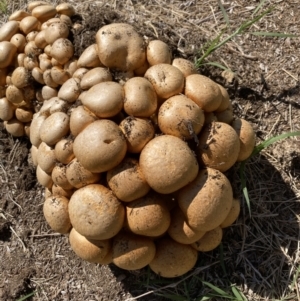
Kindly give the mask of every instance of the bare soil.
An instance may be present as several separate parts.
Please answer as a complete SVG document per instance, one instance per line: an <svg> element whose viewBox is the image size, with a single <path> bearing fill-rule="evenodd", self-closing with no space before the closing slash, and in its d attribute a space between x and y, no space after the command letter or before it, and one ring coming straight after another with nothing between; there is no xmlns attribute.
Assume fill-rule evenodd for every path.
<svg viewBox="0 0 300 301"><path fill-rule="evenodd" d="M300 259L300 137L290 138L276 143L249 161L244 171L251 205L251 215L241 191L241 179L238 165L231 169L227 174L233 186L235 195L242 200L242 211L235 225L226 230L221 248L200 255L196 267L188 279L182 278L170 280L160 279L147 269L131 272L121 270L112 265L102 266L88 263L81 260L72 252L66 236L53 233L44 220L42 210L44 191L37 183L29 151L31 142L26 138L16 139L7 134L0 121L0 300L6 301L15 300L32 292L36 293L26 300L103 300L126 300L156 290L138 300L170 300L170 295L182 296L180 300L196 300L212 291L198 279L206 281L226 290L233 284L250 300L300 300L300 280L299 275ZM264 9L274 7L271 13L252 26L249 32L237 36L209 57L209 61L219 63L232 70L233 74L216 67L205 65L199 69L200 73L210 77L227 88L233 103L235 114L251 122L257 133L257 143L273 136L290 131L300 131L300 89L299 85L300 63L300 38L259 37L248 33L255 31L279 32L296 34L300 32L299 1L265 1ZM161 39L169 44L174 57L183 57L194 61L203 45L213 39L223 30L225 38L245 20L250 19L260 1L222 1L229 17L230 25L228 29L217 1L168 1L164 0L136 1L86 1L74 2L70 0L78 12L72 21L79 25L72 32L71 38L75 46L77 57L88 46L95 41L94 35L101 26L115 22L126 22L131 24L147 39ZM26 1L8 1L7 14L1 14L1 21L6 23L8 14L26 5Z"/></svg>

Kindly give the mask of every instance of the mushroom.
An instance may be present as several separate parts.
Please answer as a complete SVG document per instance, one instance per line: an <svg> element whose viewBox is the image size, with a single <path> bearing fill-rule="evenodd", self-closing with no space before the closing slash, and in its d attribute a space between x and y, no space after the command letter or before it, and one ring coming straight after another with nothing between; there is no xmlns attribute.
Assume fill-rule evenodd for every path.
<svg viewBox="0 0 300 301"><path fill-rule="evenodd" d="M171 193L185 186L196 178L198 171L198 163L193 153L186 143L179 138L169 135L164 135L162 136L158 136L152 139L143 149L140 156L140 165L146 180L152 189L160 193L167 194Z"/></svg>
<svg viewBox="0 0 300 301"><path fill-rule="evenodd" d="M156 243L156 253L153 260L149 264L150 269L157 274L163 277L169 278L178 277L186 273L192 269L195 265L198 257L198 253L192 246L188 245L181 244L175 241L168 237L160 238Z"/></svg>
<svg viewBox="0 0 300 301"><path fill-rule="evenodd" d="M171 52L168 45L164 42L160 40L154 40L150 41L147 47L146 56L147 56L147 60L150 66L156 65L159 64L171 64Z"/></svg>
<svg viewBox="0 0 300 301"><path fill-rule="evenodd" d="M131 25L122 23L114 23L112 24L106 25L99 29L96 35L96 41L98 48L98 55L100 60L106 67L115 69L123 71L132 71L140 67L144 64L145 60L145 49L144 42L142 38L135 30Z"/></svg>
<svg viewBox="0 0 300 301"><path fill-rule="evenodd" d="M183 188L177 193L178 204L185 216L188 224L194 231L209 231L220 225L225 219L231 209L232 205L233 194L231 184L225 175L220 171L210 168L199 170L199 173L194 181Z"/></svg>
<svg viewBox="0 0 300 301"><path fill-rule="evenodd" d="M104 240L114 237L122 228L124 222L125 212L124 208L120 201L115 197L109 189L99 184L90 184L75 191L72 196L69 203L69 214L72 225L80 234L85 236L89 239Z"/></svg>

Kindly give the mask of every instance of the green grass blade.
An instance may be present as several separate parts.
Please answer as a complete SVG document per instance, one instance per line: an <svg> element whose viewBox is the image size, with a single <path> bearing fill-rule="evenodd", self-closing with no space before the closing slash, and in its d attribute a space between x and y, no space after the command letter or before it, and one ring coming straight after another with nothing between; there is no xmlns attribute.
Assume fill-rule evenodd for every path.
<svg viewBox="0 0 300 301"><path fill-rule="evenodd" d="M297 281L298 281L298 277L300 272L300 265L299 265L293 278L293 280L291 285L291 289L294 289Z"/></svg>
<svg viewBox="0 0 300 301"><path fill-rule="evenodd" d="M262 150L276 142L283 139L295 136L300 136L300 131L295 131L297 132L289 132L273 137L266 140L261 143L255 147L251 155L251 157L254 156L262 151Z"/></svg>
<svg viewBox="0 0 300 301"><path fill-rule="evenodd" d="M248 194L248 190L246 185L245 172L245 165L247 161L243 161L240 166L239 172L240 170L240 175L242 190L248 208L250 219L251 217L251 210L250 199Z"/></svg>
<svg viewBox="0 0 300 301"><path fill-rule="evenodd" d="M23 301L31 297L35 294L35 291L25 296L20 298L21 299L15 300L18 301Z"/></svg>
<svg viewBox="0 0 300 301"><path fill-rule="evenodd" d="M292 34L288 34L273 32L249 32L253 35L257 36L261 36L278 37L290 37L294 38L299 36Z"/></svg>
<svg viewBox="0 0 300 301"><path fill-rule="evenodd" d="M256 8L253 13L252 16L255 16L260 9L261 9L264 4L266 0L262 0Z"/></svg>
<svg viewBox="0 0 300 301"><path fill-rule="evenodd" d="M225 298L229 296L226 292L210 283L205 281L202 281L203 285L204 284L216 292L221 296L225 297Z"/></svg>
<svg viewBox="0 0 300 301"><path fill-rule="evenodd" d="M244 300L237 288L234 286L231 287L233 293L237 300L238 301L244 301Z"/></svg>
<svg viewBox="0 0 300 301"><path fill-rule="evenodd" d="M225 21L228 27L230 24L230 22L228 16L224 7L221 1L222 0L218 0L218 3L223 15Z"/></svg>

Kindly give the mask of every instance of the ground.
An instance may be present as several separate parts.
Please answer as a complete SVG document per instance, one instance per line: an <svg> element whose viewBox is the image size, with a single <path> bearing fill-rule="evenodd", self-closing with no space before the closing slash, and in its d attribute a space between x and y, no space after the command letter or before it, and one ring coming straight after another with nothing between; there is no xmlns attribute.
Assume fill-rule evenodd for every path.
<svg viewBox="0 0 300 301"><path fill-rule="evenodd" d="M66 236L56 234L47 226L42 211L44 190L37 184L29 152L30 144L27 138L16 139L7 134L0 121L0 300L6 301L15 300L34 292L27 300L126 300L146 294L138 300L198 300L214 291L202 282L208 282L224 290L233 297L232 287L243 293L247 300L300 300L300 229L300 137L282 140L269 147L248 162L244 172L251 205L250 213L242 193L239 164L231 169L227 174L233 186L235 195L242 200L242 210L238 221L225 232L222 247L200 256L195 269L186 277L170 280L161 279L145 269L128 273L113 266L101 266L81 261L71 250ZM251 122L257 134L257 144L266 139L290 131L300 131L300 90L299 86L300 56L299 37L265 37L253 35L249 32L275 32L299 34L300 22L297 12L300 8L298 1L279 1L267 0L257 14L273 6L272 11L252 26L246 33L240 34L207 58L206 62L216 62L230 69L234 73L225 73L218 67L206 65L200 67L199 72L210 77L227 88L234 107L235 114ZM71 37L76 47L76 55L80 55L84 48L94 42L94 35L101 26L114 22L126 22L133 25L147 40L158 38L168 43L175 57L183 57L193 61L201 54L200 49L224 30L224 38L240 26L243 21L253 18L260 1L248 0L222 1L230 22L228 28L217 1L172 1L162 0L132 1L88 1L72 2L78 13L72 20L78 24ZM13 1L8 1L7 12L1 15L1 22L7 22L7 15L26 5L25 1ZM214 300L221 300L220 296Z"/></svg>

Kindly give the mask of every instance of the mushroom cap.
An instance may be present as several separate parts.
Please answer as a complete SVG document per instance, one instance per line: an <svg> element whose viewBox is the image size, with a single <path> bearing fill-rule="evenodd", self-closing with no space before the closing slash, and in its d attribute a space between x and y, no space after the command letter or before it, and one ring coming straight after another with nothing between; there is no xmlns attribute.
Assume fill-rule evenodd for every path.
<svg viewBox="0 0 300 301"><path fill-rule="evenodd" d="M149 81L153 86L155 90L158 97L165 99L169 98L174 95L179 94L183 91L184 85L184 76L181 71L177 68L171 65L167 64L158 64L149 68L144 75Z"/></svg>
<svg viewBox="0 0 300 301"><path fill-rule="evenodd" d="M62 196L51 196L47 198L46 199L43 206L43 210L44 216L51 229L62 234L65 234L69 232L72 226L70 222L68 211L68 205L69 201L66 197Z"/></svg>
<svg viewBox="0 0 300 301"><path fill-rule="evenodd" d="M13 59L17 51L17 47L12 43L7 41L4 41L0 42L0 68L5 68L12 64Z"/></svg>
<svg viewBox="0 0 300 301"><path fill-rule="evenodd" d="M115 167L122 161L125 156L127 148L125 137L119 127L112 120L101 119L103 120L97 120L90 124L82 130L74 140L73 150L76 157L83 166L90 171L96 173L107 171Z"/></svg>
<svg viewBox="0 0 300 301"><path fill-rule="evenodd" d="M170 226L168 229L168 233L169 235L173 240L183 244L191 244L200 239L205 233L204 231L196 231L189 226L183 213L180 209L181 208L175 207L171 212L171 221Z"/></svg>
<svg viewBox="0 0 300 301"><path fill-rule="evenodd" d="M183 58L175 58L172 63L173 66L177 68L183 73L184 77L186 77L192 74L197 74L197 71L194 64L188 60L187 60Z"/></svg>
<svg viewBox="0 0 300 301"><path fill-rule="evenodd" d="M193 153L186 143L180 139L180 138L168 135L164 135L153 138L143 149L140 156L140 165L146 180L152 189L160 193L166 194L171 193L183 187L195 179L197 175L199 167L196 159Z"/></svg>
<svg viewBox="0 0 300 301"><path fill-rule="evenodd" d="M153 259L155 255L155 245L153 241L149 238L144 237L132 234L133 233L123 233L118 234L113 240L112 253L113 263L120 268L127 270L135 270L140 269L148 265Z"/></svg>
<svg viewBox="0 0 300 301"><path fill-rule="evenodd" d="M133 77L126 82L124 86L125 97L124 104L124 111L129 115L137 117L149 117L154 114L157 108L157 96L155 90L151 84L146 78L142 77Z"/></svg>
<svg viewBox="0 0 300 301"><path fill-rule="evenodd" d="M155 134L155 130L153 125L150 119L146 118L138 118L129 116L122 120L119 126L121 129L126 139L127 145L127 151L131 153L140 153L147 143L153 138Z"/></svg>
<svg viewBox="0 0 300 301"><path fill-rule="evenodd" d="M235 130L229 125L225 123L221 122L212 122L204 127L199 136L199 142L197 150L199 159L202 161L205 166L220 170L220 171L225 172L235 164L238 158L240 150L240 145L239 138Z"/></svg>
<svg viewBox="0 0 300 301"><path fill-rule="evenodd" d="M234 120L233 119L232 126L234 130L235 130L239 138L240 144L240 150L238 156L237 161L242 161L248 159L252 153L255 146L255 133L253 128L251 124L247 121L244 119L238 118Z"/></svg>
<svg viewBox="0 0 300 301"><path fill-rule="evenodd" d="M135 31L134 27L128 24L122 23L116 23L112 24L106 25L99 29L96 35L96 41L98 48L98 55L101 62L107 67L124 71L132 71L140 67L144 64L146 55L145 54L145 47L144 42L141 36Z"/></svg>
<svg viewBox="0 0 300 301"><path fill-rule="evenodd" d="M12 37L14 35L18 32L19 28L19 22L14 20L12 20L3 24L0 29L0 42L5 41L9 41Z"/></svg>
<svg viewBox="0 0 300 301"><path fill-rule="evenodd" d="M128 227L130 231L136 234L140 235L153 237L157 237L165 233L169 227L170 223L170 214L168 209L165 203L163 196L152 192L138 199L126 204L127 220Z"/></svg>
<svg viewBox="0 0 300 301"><path fill-rule="evenodd" d="M158 124L161 131L165 134L172 135L178 137L182 139L191 139L198 135L202 128L204 123L204 114L201 108L197 104L187 97L183 95L175 95L164 102L159 109L158 116Z"/></svg>
<svg viewBox="0 0 300 301"><path fill-rule="evenodd" d="M159 64L171 64L171 52L169 46L164 42L160 40L153 40L148 43L147 50L146 49L147 60L150 66L156 65Z"/></svg>
<svg viewBox="0 0 300 301"><path fill-rule="evenodd" d="M111 250L111 240L95 240L89 239L77 232L75 228L72 228L69 237L69 241L72 249L76 254L78 256L86 261L94 263L107 264L106 258L109 254Z"/></svg>
<svg viewBox="0 0 300 301"><path fill-rule="evenodd" d="M181 276L189 271L193 268L197 261L198 253L194 248L188 245L181 244L175 241L168 237L160 238L156 243L156 253L153 260L149 265L152 271L159 275L163 277L170 278Z"/></svg>
<svg viewBox="0 0 300 301"><path fill-rule="evenodd" d="M232 205L233 194L231 184L225 175L220 171L210 168L200 170L195 180L179 191L177 195L178 199L178 205L186 217L188 225L193 229L197 231L209 231L220 225L225 219L231 209Z"/></svg>
<svg viewBox="0 0 300 301"><path fill-rule="evenodd" d="M203 237L202 237L194 243L193 242L192 247L196 249L197 251L204 252L212 251L214 249L220 244L223 236L223 232L221 227L216 227L216 228L209 231L205 233Z"/></svg>
<svg viewBox="0 0 300 301"><path fill-rule="evenodd" d="M123 107L124 97L124 91L122 86L118 83L110 81L105 81L107 82L102 82L95 85L89 89L82 99L82 103L91 111L99 117L103 118L107 118L112 117L116 115L121 111Z"/></svg>
<svg viewBox="0 0 300 301"><path fill-rule="evenodd" d="M240 211L240 202L239 200L234 198L232 202L232 206L227 216L223 222L222 222L220 226L221 228L225 228L231 226L237 219L239 215Z"/></svg>
<svg viewBox="0 0 300 301"><path fill-rule="evenodd" d="M125 209L121 203L113 194L111 190L99 184L90 184L75 191L70 199L69 206L69 214L72 225L80 234L85 236L90 239L94 239L101 240L108 239L116 235L121 229L124 223Z"/></svg>
<svg viewBox="0 0 300 301"><path fill-rule="evenodd" d="M184 94L195 102L201 108L206 112L212 112L216 110L220 105L222 101L223 97L218 84L213 81L209 78L205 76L198 74L193 74L186 77L185 88Z"/></svg>
<svg viewBox="0 0 300 301"><path fill-rule="evenodd" d="M138 160L131 158L127 157L117 166L107 172L107 184L120 201L129 202L144 196L149 192L150 188L143 175L139 164Z"/></svg>

